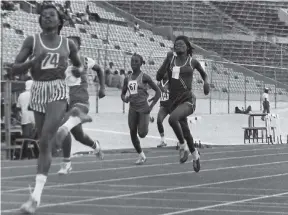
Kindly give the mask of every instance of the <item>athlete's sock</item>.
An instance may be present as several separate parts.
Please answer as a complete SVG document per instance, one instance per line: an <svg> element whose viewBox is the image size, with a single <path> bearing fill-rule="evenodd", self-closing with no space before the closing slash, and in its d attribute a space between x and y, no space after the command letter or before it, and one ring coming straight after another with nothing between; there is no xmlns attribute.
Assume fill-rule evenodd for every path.
<svg viewBox="0 0 288 215"><path fill-rule="evenodd" d="M75 116L70 116L69 119L60 127L66 127L68 130L69 131L76 126L81 123L81 119L79 117Z"/></svg>
<svg viewBox="0 0 288 215"><path fill-rule="evenodd" d="M180 149L185 149L183 150L188 151L189 150L186 142L182 143L184 144L180 144Z"/></svg>
<svg viewBox="0 0 288 215"><path fill-rule="evenodd" d="M36 177L36 182L34 190L32 194L32 196L37 202L39 206L40 202L40 201L42 193L43 190L47 179L47 176L41 174L37 174Z"/></svg>
<svg viewBox="0 0 288 215"><path fill-rule="evenodd" d="M146 157L143 151L139 154L142 158L144 158L145 160Z"/></svg>
<svg viewBox="0 0 288 215"><path fill-rule="evenodd" d="M165 137L164 133L162 133L160 134L161 138L161 142L164 142L165 144Z"/></svg>
<svg viewBox="0 0 288 215"><path fill-rule="evenodd" d="M67 163L71 162L71 158L69 157L64 157L63 160L63 162Z"/></svg>

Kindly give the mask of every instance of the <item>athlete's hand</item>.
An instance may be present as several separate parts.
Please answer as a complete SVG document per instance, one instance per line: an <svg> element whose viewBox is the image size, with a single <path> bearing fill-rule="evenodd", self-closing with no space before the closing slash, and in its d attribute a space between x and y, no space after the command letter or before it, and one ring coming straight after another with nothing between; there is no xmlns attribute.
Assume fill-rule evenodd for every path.
<svg viewBox="0 0 288 215"><path fill-rule="evenodd" d="M121 97L123 102L128 103L129 103L130 99L130 97L128 96L123 96L125 97Z"/></svg>
<svg viewBox="0 0 288 215"><path fill-rule="evenodd" d="M206 81L205 81L203 86L204 94L207 95L209 94L210 88L210 84Z"/></svg>
<svg viewBox="0 0 288 215"><path fill-rule="evenodd" d="M153 101L154 99L154 97L152 97L149 99L148 100L149 103Z"/></svg>
<svg viewBox="0 0 288 215"><path fill-rule="evenodd" d="M100 87L99 91L98 96L100 99L105 97L105 88L104 87Z"/></svg>

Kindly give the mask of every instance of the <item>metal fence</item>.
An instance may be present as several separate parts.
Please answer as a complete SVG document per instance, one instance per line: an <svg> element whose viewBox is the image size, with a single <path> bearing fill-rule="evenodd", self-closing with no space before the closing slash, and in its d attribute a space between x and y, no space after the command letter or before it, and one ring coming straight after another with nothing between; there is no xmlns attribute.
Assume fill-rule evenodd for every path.
<svg viewBox="0 0 288 215"><path fill-rule="evenodd" d="M243 65L215 59L208 59L195 53L195 57L199 60L201 64L208 74L211 87L211 93L206 97L203 92L203 83L198 72L195 69L194 76L192 85L192 89L197 98L196 110L195 114L221 114L234 113L235 107L246 109L250 105L253 111L257 112L262 110L261 97L264 91L264 87L270 88L270 102L273 113L273 108L279 108L288 107L288 89L283 85L256 73L251 72L249 74L247 70ZM121 93L121 89L108 87L106 89L106 97L99 100L98 95L99 83L94 81L96 73L89 72L90 114L100 113L101 114L122 114L127 112L128 106L122 102L120 97ZM1 81L1 93L2 105L1 117L4 122L5 128L2 134L4 134L6 143L10 144L11 112L11 106L17 102L18 95L25 89L24 82L14 81ZM82 47L82 54L92 58L103 68L108 68L109 62L114 62L114 67L112 71L123 69L127 72L131 69L130 65L131 53L121 51L94 49L90 48L92 51L88 52L89 48L84 49ZM158 69L166 55L159 57L147 56L143 56L146 62L141 69L148 74L155 80L155 76ZM156 115L160 105L156 105L151 115ZM253 67L258 67L264 71L266 66L257 65ZM276 68L280 71L285 70L285 68ZM151 95L154 93L149 91Z"/></svg>

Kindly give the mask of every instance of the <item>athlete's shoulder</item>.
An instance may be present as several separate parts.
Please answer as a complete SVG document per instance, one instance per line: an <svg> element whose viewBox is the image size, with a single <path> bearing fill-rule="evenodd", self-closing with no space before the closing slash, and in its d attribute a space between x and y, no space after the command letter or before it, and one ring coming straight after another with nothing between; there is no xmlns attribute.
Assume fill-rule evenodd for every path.
<svg viewBox="0 0 288 215"><path fill-rule="evenodd" d="M34 43L35 37L35 35L30 35L26 37L23 43L26 45L28 45L32 47Z"/></svg>
<svg viewBox="0 0 288 215"><path fill-rule="evenodd" d="M153 79L148 75L148 74L143 72L143 79L142 77L143 82L147 82Z"/></svg>

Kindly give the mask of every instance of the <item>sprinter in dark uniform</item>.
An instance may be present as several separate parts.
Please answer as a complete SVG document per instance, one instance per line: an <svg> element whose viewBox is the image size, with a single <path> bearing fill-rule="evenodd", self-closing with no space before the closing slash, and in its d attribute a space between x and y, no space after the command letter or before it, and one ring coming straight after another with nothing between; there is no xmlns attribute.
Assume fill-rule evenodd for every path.
<svg viewBox="0 0 288 215"><path fill-rule="evenodd" d="M84 71L78 79L71 73L73 66L69 66L66 71L66 81L70 89L69 110L64 118L63 122L65 122L58 130L57 136L56 138L59 142L56 144L61 144L63 152L63 161L61 164L61 168L57 174L68 174L72 170L71 159L70 161L71 145L72 141L70 131L76 140L85 145L92 148L94 150L94 154L100 159L104 159L104 154L103 154L98 140L94 141L83 131L82 124L79 124L73 127L68 130L70 123L71 118L73 121L73 116L71 116L71 111L76 107L81 110L83 114L88 114L89 110L89 98L88 87L87 74L91 69L97 73L100 84L99 95L98 95L100 99L105 97L105 90L104 75L102 70L96 63L93 59L87 57L81 56L80 58L82 63L84 67ZM77 36L67 37L74 42L79 52L81 45L81 38ZM66 127L68 123L68 128Z"/></svg>
<svg viewBox="0 0 288 215"><path fill-rule="evenodd" d="M200 171L200 156L198 150L194 146L194 141L189 128L187 120L187 117L195 111L196 103L196 96L191 92L194 68L198 70L204 82L204 94L208 96L209 88L208 77L198 60L192 59L192 47L187 37L185 36L178 36L175 41L174 46L175 55L171 52L168 53L166 59L157 73L157 81L161 81L166 73L168 74L170 86L170 93L169 98L170 112L169 123L173 130L180 144L179 155L180 153L180 162L184 163L188 160L189 150L191 151L193 162L193 167L196 172Z"/></svg>
<svg viewBox="0 0 288 215"><path fill-rule="evenodd" d="M128 121L130 132L131 139L135 149L139 155L139 158L136 162L137 165L141 165L146 161L146 157L144 153L141 148L139 139L137 135L138 132L139 138L144 138L148 134L148 130L150 115L152 109L159 99L161 94L160 90L150 77L150 76L144 73L140 69L144 62L143 57L137 54L134 54L131 59L131 66L133 73L124 79L124 84L122 90L121 99L126 103L130 102L128 117ZM153 99L151 104L149 105L147 100L149 95L147 91L148 89L148 85L155 91L155 95ZM129 91L129 96L126 96L127 91Z"/></svg>
<svg viewBox="0 0 288 215"><path fill-rule="evenodd" d="M63 19L57 10L53 5L44 5L39 18L39 24L42 29L42 33L27 37L24 42L19 54L17 55L13 69L13 73L20 73L26 72L30 69L31 74L34 81L31 90L30 109L34 111L36 127L40 137L39 143L40 151L38 160L37 171L35 188L28 201L21 206L21 210L26 213L34 213L40 203L42 192L46 182L52 159L51 151L54 141L52 140L63 118L67 108L67 102L69 95L69 90L65 80L65 73L68 63L68 58L70 58L74 67L72 73L78 77L83 69L74 44L66 38L59 35L63 25Z"/></svg>
<svg viewBox="0 0 288 215"><path fill-rule="evenodd" d="M163 79L159 82L158 81L158 86L161 91L160 106L160 108L157 115L157 127L161 138L161 142L160 143L157 147L163 147L167 146L167 144L165 140L164 130L163 123L164 119L168 116L170 110L169 109L169 82L167 74L166 74Z"/></svg>

